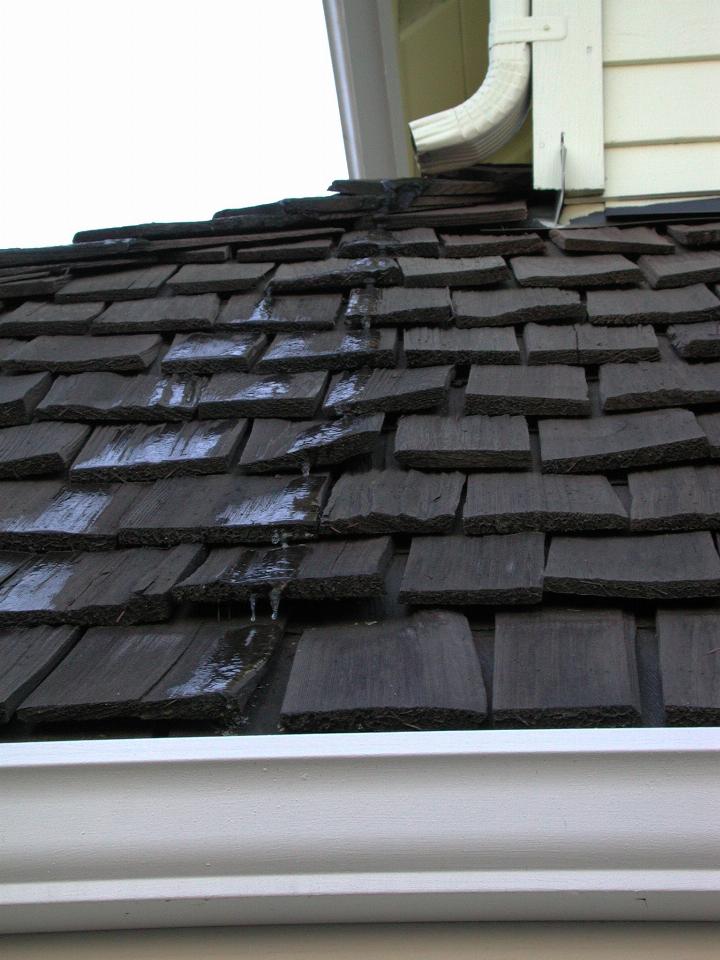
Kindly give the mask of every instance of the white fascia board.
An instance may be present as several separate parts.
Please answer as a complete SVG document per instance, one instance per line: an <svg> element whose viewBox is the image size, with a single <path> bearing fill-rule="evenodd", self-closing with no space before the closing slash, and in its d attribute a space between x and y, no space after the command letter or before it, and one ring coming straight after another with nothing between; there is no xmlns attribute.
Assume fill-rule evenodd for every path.
<svg viewBox="0 0 720 960"><path fill-rule="evenodd" d="M349 174L354 179L405 178L411 174L408 147L406 141L397 48L397 37L392 4L385 0L323 0L324 10L332 60Z"/></svg>
<svg viewBox="0 0 720 960"><path fill-rule="evenodd" d="M353 734L8 744L0 752L0 929L1 933L231 924L446 920L720 920L720 732L719 728Z"/></svg>

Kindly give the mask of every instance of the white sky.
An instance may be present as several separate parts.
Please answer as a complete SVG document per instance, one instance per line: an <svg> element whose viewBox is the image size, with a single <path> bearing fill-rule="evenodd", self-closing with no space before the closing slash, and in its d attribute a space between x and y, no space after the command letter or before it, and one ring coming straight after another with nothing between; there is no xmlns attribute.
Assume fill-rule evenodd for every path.
<svg viewBox="0 0 720 960"><path fill-rule="evenodd" d="M321 0L0 0L0 248L69 243L75 230L140 222L206 219L219 209L324 193L331 180L347 174L335 89Z"/></svg>

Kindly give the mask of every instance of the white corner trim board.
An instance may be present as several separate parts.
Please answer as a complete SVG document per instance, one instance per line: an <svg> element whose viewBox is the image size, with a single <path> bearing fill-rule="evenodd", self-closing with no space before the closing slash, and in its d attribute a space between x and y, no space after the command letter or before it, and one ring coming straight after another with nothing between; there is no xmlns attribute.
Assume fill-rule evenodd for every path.
<svg viewBox="0 0 720 960"><path fill-rule="evenodd" d="M352 734L7 744L0 751L0 932L314 922L450 920L716 920L720 918L720 734L719 728Z"/></svg>

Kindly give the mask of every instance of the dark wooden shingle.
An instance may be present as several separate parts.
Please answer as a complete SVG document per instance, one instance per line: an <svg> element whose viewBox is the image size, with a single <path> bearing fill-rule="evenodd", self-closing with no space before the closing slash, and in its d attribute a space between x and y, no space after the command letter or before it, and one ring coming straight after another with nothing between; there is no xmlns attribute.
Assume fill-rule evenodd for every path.
<svg viewBox="0 0 720 960"><path fill-rule="evenodd" d="M238 262L272 261L276 263L283 263L323 259L328 255L333 245L333 240L329 238L315 238L290 242L276 243L253 247L241 247L236 251L235 258Z"/></svg>
<svg viewBox="0 0 720 960"><path fill-rule="evenodd" d="M439 256L439 243L434 230L422 227L403 230L390 231L380 228L363 229L345 232L339 241L337 253L338 257L356 258L382 256L435 257Z"/></svg>
<svg viewBox="0 0 720 960"><path fill-rule="evenodd" d="M631 528L637 531L662 531L677 530L720 529L720 467L711 465L677 467L650 471L637 471L629 474L628 481L631 498Z"/></svg>
<svg viewBox="0 0 720 960"><path fill-rule="evenodd" d="M190 333L177 335L161 362L161 369L167 373L190 373L200 375L229 370L248 371L268 341L262 334L242 333L212 334Z"/></svg>
<svg viewBox="0 0 720 960"><path fill-rule="evenodd" d="M452 530L465 479L462 473L424 473L413 470L371 470L363 473L348 473L340 477L334 486L321 520L321 532L329 534L355 535L389 533L446 533Z"/></svg>
<svg viewBox="0 0 720 960"><path fill-rule="evenodd" d="M386 286L401 282L402 276L395 260L385 257L366 257L360 259L352 260L340 258L330 258L326 260L301 263L283 264L278 267L271 281L271 288L275 293L298 291L339 290L354 287L367 282L371 282Z"/></svg>
<svg viewBox="0 0 720 960"><path fill-rule="evenodd" d="M403 280L406 287L456 287L496 285L510 277L504 258L497 256L466 258L398 258L398 264L402 272Z"/></svg>
<svg viewBox="0 0 720 960"><path fill-rule="evenodd" d="M70 623L83 625L145 622L149 623L168 619L171 610L170 589L198 565L202 558L202 548L188 543L168 551L149 549L102 551L83 553L64 553L26 554L25 562L15 573L0 584L0 624L5 625Z"/></svg>
<svg viewBox="0 0 720 960"><path fill-rule="evenodd" d="M694 415L689 410L671 409L609 416L580 420L540 420L539 425L540 446L544 471L554 473L581 473L637 467L702 459L709 454L708 440Z"/></svg>
<svg viewBox="0 0 720 960"><path fill-rule="evenodd" d="M40 626L36 627L0 628L0 723L6 723L11 719L16 707L45 677L70 649L81 632L77 628Z"/></svg>
<svg viewBox="0 0 720 960"><path fill-rule="evenodd" d="M272 270L273 264L268 262L246 264L233 262L212 264L190 264L182 267L168 283L169 288L179 294L198 294L212 292L232 292L252 289Z"/></svg>
<svg viewBox="0 0 720 960"><path fill-rule="evenodd" d="M230 298L223 309L216 325L217 329L248 330L270 333L333 329L342 301L341 294L320 294L293 295L268 297L259 301L256 294L240 294Z"/></svg>
<svg viewBox="0 0 720 960"><path fill-rule="evenodd" d="M554 244L564 251L588 253L643 254L672 254L675 250L674 243L648 227L639 226L622 229L615 227L555 229L550 231L549 235Z"/></svg>
<svg viewBox="0 0 720 960"><path fill-rule="evenodd" d="M645 255L639 258L638 265L652 289L661 289L671 287L678 287L720 280L720 253L705 251L695 251L684 253L678 253L671 257Z"/></svg>
<svg viewBox="0 0 720 960"><path fill-rule="evenodd" d="M204 477L200 483L195 477L162 480L148 486L120 520L119 541L124 544L142 544L162 546L188 542L204 542L216 544L228 544L250 542L269 542L274 538L303 539L317 531L320 514L327 495L328 479L325 475L300 476L291 478L230 475Z"/></svg>
<svg viewBox="0 0 720 960"><path fill-rule="evenodd" d="M228 417L280 417L292 419L307 419L315 414L325 391L328 375L323 371L310 371L296 374L249 374L232 372L214 373L207 384L203 385L197 415L204 419Z"/></svg>
<svg viewBox="0 0 720 960"><path fill-rule="evenodd" d="M619 254L599 254L580 257L559 256L551 257L519 257L511 259L511 266L516 279L522 287L550 287L576 290L597 287L617 286L637 283L644 278L640 269L631 261Z"/></svg>
<svg viewBox="0 0 720 960"><path fill-rule="evenodd" d="M720 458L720 413L714 412L698 415L697 420L700 427L706 436L709 447L709 455L714 459Z"/></svg>
<svg viewBox="0 0 720 960"><path fill-rule="evenodd" d="M612 486L606 478L598 476L556 476L533 473L472 474L469 478L463 517L463 526L466 534L507 533L533 530L550 532L625 529L628 524L627 514Z"/></svg>
<svg viewBox="0 0 720 960"><path fill-rule="evenodd" d="M329 332L286 334L277 336L263 356L255 365L256 372L288 373L310 370L333 371L355 369L362 367L394 367L397 348L397 332L393 330L359 331L334 330Z"/></svg>
<svg viewBox="0 0 720 960"><path fill-rule="evenodd" d="M330 421L255 420L239 464L246 470L253 473L300 469L336 463L367 452L373 448L382 428L383 414L351 417Z"/></svg>
<svg viewBox="0 0 720 960"><path fill-rule="evenodd" d="M154 296L163 284L172 276L176 269L175 265L154 265L99 275L76 277L62 287L55 295L55 300L59 303L104 301L109 300L131 300Z"/></svg>
<svg viewBox="0 0 720 960"><path fill-rule="evenodd" d="M50 387L52 379L48 373L41 372L18 376L0 376L0 426L10 426L28 423L38 403L45 395Z"/></svg>
<svg viewBox="0 0 720 960"><path fill-rule="evenodd" d="M682 406L698 406L720 403L720 362L690 365L679 360L675 362L645 363L634 364L630 372L626 364L607 364L600 369L599 391L603 409L607 411L655 409Z"/></svg>
<svg viewBox="0 0 720 960"><path fill-rule="evenodd" d="M476 413L495 414L517 414L541 416L567 416L590 415L590 403L584 371L575 367L557 364L534 367L475 365L471 369L465 393L465 411L470 414Z"/></svg>
<svg viewBox="0 0 720 960"><path fill-rule="evenodd" d="M658 609L656 617L656 624L663 696L667 723L671 725L720 724L720 620L716 609L684 609Z"/></svg>
<svg viewBox="0 0 720 960"><path fill-rule="evenodd" d="M452 310L449 292L446 287L424 288L411 288L399 287L379 288L372 287L355 289L350 292L344 320L351 327L417 326L425 324L447 326L451 318Z"/></svg>
<svg viewBox="0 0 720 960"><path fill-rule="evenodd" d="M413 537L399 595L401 602L426 605L431 604L454 605L479 604L524 604L539 603L543 598L544 536L539 533L520 533L501 536L468 537L462 536Z"/></svg>
<svg viewBox="0 0 720 960"><path fill-rule="evenodd" d="M436 407L447 398L453 369L450 365L406 369L384 369L351 371L335 376L331 381L323 407L324 412L334 415L346 413L405 412Z"/></svg>
<svg viewBox="0 0 720 960"><path fill-rule="evenodd" d="M102 301L76 304L60 304L32 301L26 301L15 309L0 316L0 336L36 336L46 334L82 334L87 332L90 326L90 321L102 312L104 305Z"/></svg>
<svg viewBox="0 0 720 960"><path fill-rule="evenodd" d="M705 285L698 284L674 290L651 290L647 289L590 291L587 295L587 311L590 322L596 324L621 325L635 325L639 323L667 324L674 323L691 323L720 318L720 302Z"/></svg>
<svg viewBox="0 0 720 960"><path fill-rule="evenodd" d="M706 322L667 327L667 337L679 355L685 359L694 359L715 360L720 359L720 322L715 320Z"/></svg>
<svg viewBox="0 0 720 960"><path fill-rule="evenodd" d="M281 712L283 726L288 730L401 729L409 726L415 729L476 726L483 723L488 709L481 666L466 618L458 614L442 611L425 611L402 620L392 620L381 623L312 628L304 632L298 645Z"/></svg>
<svg viewBox="0 0 720 960"><path fill-rule="evenodd" d="M667 229L668 234L679 243L692 248L707 246L714 246L720 243L720 223L668 224Z"/></svg>
<svg viewBox="0 0 720 960"><path fill-rule="evenodd" d="M658 360L660 355L657 337L652 326L616 327L585 324L555 326L532 323L524 328L524 340L528 364L562 363L588 365Z"/></svg>
<svg viewBox="0 0 720 960"><path fill-rule="evenodd" d="M71 478L77 480L145 480L165 477L225 472L234 460L247 427L247 420L226 420L144 425L109 426L96 428L76 459L70 471ZM59 425L46 424L54 430Z"/></svg>
<svg viewBox="0 0 720 960"><path fill-rule="evenodd" d="M493 690L493 717L497 725L522 727L595 726L621 726L638 724L640 717L640 698L635 646L635 625L632 617L618 610L607 609L571 610L550 608L536 611L496 614Z"/></svg>
<svg viewBox="0 0 720 960"><path fill-rule="evenodd" d="M76 373L90 371L136 372L146 370L155 359L162 341L158 335L131 335L127 336L92 337L84 336L41 336L25 343L14 351L4 362L5 370L15 372L47 371L61 373Z"/></svg>
<svg viewBox="0 0 720 960"><path fill-rule="evenodd" d="M578 293L566 290L537 288L533 289L502 289L483 291L457 291L452 293L452 299L455 322L458 327L506 326L529 322L549 322L571 321L584 318L585 308Z"/></svg>
<svg viewBox="0 0 720 960"><path fill-rule="evenodd" d="M443 364L494 363L520 363L520 351L514 331L511 327L460 329L454 327L449 329L440 329L436 327L415 327L404 332L404 349L406 362L410 367L431 366Z"/></svg>
<svg viewBox="0 0 720 960"><path fill-rule="evenodd" d="M146 300L114 303L92 322L92 332L96 334L110 334L207 330L211 329L218 312L220 303L218 296L212 292L193 296L160 297Z"/></svg>
<svg viewBox="0 0 720 960"><path fill-rule="evenodd" d="M0 430L0 478L15 478L57 473L65 471L83 445L90 432L87 426L77 423L31 423L26 425L5 427Z"/></svg>
<svg viewBox="0 0 720 960"><path fill-rule="evenodd" d="M545 572L545 589L559 593L581 595L665 600L687 597L720 597L720 560L709 532L654 534L630 536L578 537L552 537Z"/></svg>
<svg viewBox="0 0 720 960"><path fill-rule="evenodd" d="M57 377L49 391L38 405L37 412L41 418L55 420L79 420L93 423L104 422L150 422L188 420L193 416L199 401L202 382L190 377L163 376L153 373L130 377L112 373L82 373L74 375Z"/></svg>
<svg viewBox="0 0 720 960"><path fill-rule="evenodd" d="M253 549L233 547L213 550L203 564L175 587L173 593L178 600L212 602L268 598L275 606L275 616L280 597L315 600L356 598L378 596L385 592L385 574L392 557L392 541L388 536L379 538L348 541L322 541L307 545L277 546Z"/></svg>
<svg viewBox="0 0 720 960"><path fill-rule="evenodd" d="M395 457L398 463L406 467L422 469L522 469L528 467L531 459L529 435L525 418L517 416L477 416L454 417L435 415L413 415L400 418L395 439Z"/></svg>
<svg viewBox="0 0 720 960"><path fill-rule="evenodd" d="M542 239L536 234L530 233L515 233L511 234L445 234L441 236L444 246L444 253L446 257L462 257L511 256L526 254L542 254L544 250Z"/></svg>

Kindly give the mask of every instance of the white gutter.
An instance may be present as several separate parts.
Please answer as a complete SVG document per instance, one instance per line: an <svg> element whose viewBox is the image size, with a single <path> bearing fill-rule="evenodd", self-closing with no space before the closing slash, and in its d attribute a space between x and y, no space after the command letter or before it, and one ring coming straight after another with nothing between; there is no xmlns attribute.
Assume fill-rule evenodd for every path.
<svg viewBox="0 0 720 960"><path fill-rule="evenodd" d="M463 168L486 159L509 141L522 124L530 106L530 79L531 65L530 40L561 39L564 34L564 24L557 18L530 18L530 0L491 0L491 17L489 37L489 66L484 82L473 96L458 106L411 122L410 126L418 162L424 174Z"/></svg>
<svg viewBox="0 0 720 960"><path fill-rule="evenodd" d="M674 729L460 732L209 738L8 744L0 754L0 932L312 922L449 920L720 920L720 729Z"/></svg>

